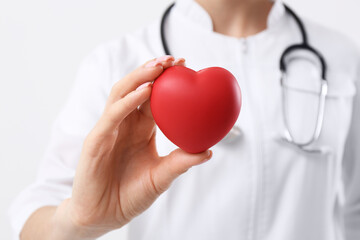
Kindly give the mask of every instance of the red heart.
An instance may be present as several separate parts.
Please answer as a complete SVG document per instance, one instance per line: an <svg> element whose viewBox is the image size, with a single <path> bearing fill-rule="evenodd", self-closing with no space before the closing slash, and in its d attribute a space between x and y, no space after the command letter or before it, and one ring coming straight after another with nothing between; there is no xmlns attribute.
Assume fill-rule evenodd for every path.
<svg viewBox="0 0 360 240"><path fill-rule="evenodd" d="M217 67L212 67L201 70L197 72L185 67L179 66L174 66L166 69L154 82L150 100L151 110L156 123L165 136L176 145L182 149L190 153L197 153L202 152L219 142L231 129L238 117L241 107L241 93L240 88L235 78L230 72L223 68Z"/></svg>

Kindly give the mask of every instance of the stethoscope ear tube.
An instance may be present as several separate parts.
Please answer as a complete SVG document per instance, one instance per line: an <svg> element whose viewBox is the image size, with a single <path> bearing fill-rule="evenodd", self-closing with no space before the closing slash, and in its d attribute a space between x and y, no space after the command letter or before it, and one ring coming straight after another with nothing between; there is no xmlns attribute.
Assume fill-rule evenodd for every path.
<svg viewBox="0 0 360 240"><path fill-rule="evenodd" d="M289 14L293 17L297 24L301 33L302 38L302 42L304 45L308 45L308 40L307 33L306 31L303 23L295 12L284 3L283 4L285 9L288 14Z"/></svg>
<svg viewBox="0 0 360 240"><path fill-rule="evenodd" d="M163 47L166 56L167 55L171 55L170 51L169 50L165 36L165 21L167 18L172 8L174 7L175 3L172 3L165 11L163 15L161 20L160 31L161 39Z"/></svg>

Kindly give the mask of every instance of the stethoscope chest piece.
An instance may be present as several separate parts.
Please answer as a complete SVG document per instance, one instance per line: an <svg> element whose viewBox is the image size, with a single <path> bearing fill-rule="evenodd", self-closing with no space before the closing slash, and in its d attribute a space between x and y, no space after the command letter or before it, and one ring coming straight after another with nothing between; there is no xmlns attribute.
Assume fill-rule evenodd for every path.
<svg viewBox="0 0 360 240"><path fill-rule="evenodd" d="M243 132L239 126L235 125L234 125L232 129L229 132L221 141L222 142L227 144L230 143L234 143L240 140L243 136Z"/></svg>

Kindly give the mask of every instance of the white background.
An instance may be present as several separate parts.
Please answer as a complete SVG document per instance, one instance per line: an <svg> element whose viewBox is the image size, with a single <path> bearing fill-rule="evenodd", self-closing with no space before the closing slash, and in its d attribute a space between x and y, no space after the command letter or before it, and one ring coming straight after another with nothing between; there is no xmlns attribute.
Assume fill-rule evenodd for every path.
<svg viewBox="0 0 360 240"><path fill-rule="evenodd" d="M49 131L54 120L68 95L78 66L83 57L99 43L119 36L143 25L160 16L163 11L171 1L167 0L148 1L144 0L121 1L114 0L0 0L0 191L0 239L10 239L11 233L6 212L11 201L28 183L34 180L38 163L41 159L49 137ZM360 0L286 0L289 4L301 15L327 26L338 30L347 35L360 45L360 31L359 22ZM109 234L101 239L125 239L124 235L125 231L118 231Z"/></svg>

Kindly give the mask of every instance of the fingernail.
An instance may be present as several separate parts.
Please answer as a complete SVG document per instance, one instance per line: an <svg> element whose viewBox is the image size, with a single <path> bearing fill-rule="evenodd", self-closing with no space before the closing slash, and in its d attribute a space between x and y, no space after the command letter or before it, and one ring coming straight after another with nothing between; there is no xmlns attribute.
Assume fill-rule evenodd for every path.
<svg viewBox="0 0 360 240"><path fill-rule="evenodd" d="M174 59L174 57L170 55L163 55L165 56L158 57L156 60L156 62L165 62L171 60L173 61Z"/></svg>
<svg viewBox="0 0 360 240"><path fill-rule="evenodd" d="M147 82L142 84L135 90L137 91L145 88L151 85L151 82Z"/></svg>
<svg viewBox="0 0 360 240"><path fill-rule="evenodd" d="M175 59L175 62L179 63L180 62L185 62L185 59L183 58L179 58Z"/></svg>
<svg viewBox="0 0 360 240"><path fill-rule="evenodd" d="M207 150L207 151L206 155L207 153L205 160L206 161L210 159L211 159L212 153L212 151L211 150Z"/></svg>
<svg viewBox="0 0 360 240"><path fill-rule="evenodd" d="M156 60L151 61L144 66L147 68L162 66L161 62L159 62L155 59Z"/></svg>

